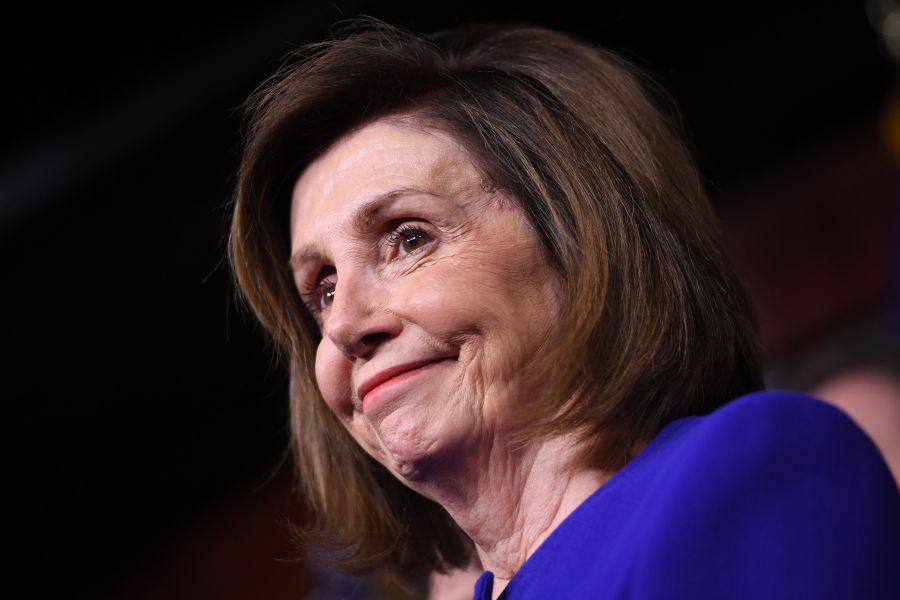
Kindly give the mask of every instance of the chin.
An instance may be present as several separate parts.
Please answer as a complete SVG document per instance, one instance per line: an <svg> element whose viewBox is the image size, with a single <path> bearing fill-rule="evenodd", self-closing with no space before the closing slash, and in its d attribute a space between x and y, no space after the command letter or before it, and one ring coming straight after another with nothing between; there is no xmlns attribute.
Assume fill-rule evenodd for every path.
<svg viewBox="0 0 900 600"><path fill-rule="evenodd" d="M403 414L411 411L394 411L385 417L377 427L382 455L381 462L403 480L412 482L425 480L430 471L428 467L440 445L429 434L427 425L418 418L406 418L413 415Z"/></svg>
<svg viewBox="0 0 900 600"><path fill-rule="evenodd" d="M460 468L464 468L472 453L473 432L478 429L472 421L457 418L448 420L446 415L435 415L410 406L410 410L395 411L388 415L378 424L379 454L376 458L397 476L403 482L417 491L427 494L428 483L457 475Z"/></svg>

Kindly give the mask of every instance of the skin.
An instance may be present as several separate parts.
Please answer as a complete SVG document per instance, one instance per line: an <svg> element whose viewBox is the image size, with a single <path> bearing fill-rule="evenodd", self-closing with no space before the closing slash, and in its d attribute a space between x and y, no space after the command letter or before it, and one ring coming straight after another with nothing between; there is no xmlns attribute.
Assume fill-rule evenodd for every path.
<svg viewBox="0 0 900 600"><path fill-rule="evenodd" d="M571 436L542 440L512 451L505 443L514 429L516 403L542 392L542 383L527 378L529 358L536 355L557 324L563 295L561 280L549 264L516 201L487 182L452 136L403 116L375 121L341 138L304 170L294 186L291 213L292 263L297 287L323 332L316 358L316 379L323 398L361 447L409 487L441 504L472 539L483 567L495 572L495 596L545 537L577 506L610 476L606 473L571 468L577 448ZM403 373L368 391L399 369Z"/></svg>

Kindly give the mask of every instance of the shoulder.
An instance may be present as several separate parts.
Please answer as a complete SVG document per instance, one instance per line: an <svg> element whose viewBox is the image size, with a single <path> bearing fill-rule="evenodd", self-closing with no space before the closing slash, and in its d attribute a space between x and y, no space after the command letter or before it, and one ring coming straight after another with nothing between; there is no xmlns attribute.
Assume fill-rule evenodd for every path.
<svg viewBox="0 0 900 600"><path fill-rule="evenodd" d="M881 457L868 437L840 410L804 394L768 390L741 397L708 416L696 419L673 447L656 479L653 499L643 517L648 544L638 560L634 584L645 592L637 596L660 597L649 589L668 590L665 597L900 597L900 579L895 565L900 564L900 495Z"/></svg>
<svg viewBox="0 0 900 600"><path fill-rule="evenodd" d="M706 475L712 477L720 472L726 480L734 480L733 467L744 466L772 474L783 473L794 467L802 467L802 474L824 472L834 477L847 467L872 469L887 476L882 459L870 439L838 408L803 393L775 390L755 392L738 398L709 415L699 419L681 441L678 449L679 463L685 467L703 467Z"/></svg>

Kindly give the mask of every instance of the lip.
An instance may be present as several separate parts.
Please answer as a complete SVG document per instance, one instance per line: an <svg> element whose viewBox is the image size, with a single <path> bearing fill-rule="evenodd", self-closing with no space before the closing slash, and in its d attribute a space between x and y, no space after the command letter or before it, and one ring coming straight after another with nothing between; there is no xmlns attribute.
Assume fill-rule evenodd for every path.
<svg viewBox="0 0 900 600"><path fill-rule="evenodd" d="M366 396L375 389L393 380L400 380L404 374L410 373L428 366L448 359L449 357L432 358L419 360L390 367L374 375L363 382L359 387L357 391L358 397L363 404L365 404Z"/></svg>

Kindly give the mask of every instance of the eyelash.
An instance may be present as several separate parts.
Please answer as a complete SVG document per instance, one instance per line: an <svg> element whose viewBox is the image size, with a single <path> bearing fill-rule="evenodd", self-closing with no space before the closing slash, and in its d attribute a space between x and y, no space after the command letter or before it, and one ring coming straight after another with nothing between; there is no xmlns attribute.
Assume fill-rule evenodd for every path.
<svg viewBox="0 0 900 600"><path fill-rule="evenodd" d="M337 283L333 267L329 267L320 271L316 278L316 284L312 287L300 292L305 305L314 316L326 310L322 303L328 293L334 294ZM387 250L392 251L405 241L420 235L424 240L423 246L416 248L397 258L405 258L420 253L433 239L424 228L417 224L410 222L403 222L388 235L383 238L382 245Z"/></svg>
<svg viewBox="0 0 900 600"><path fill-rule="evenodd" d="M431 237L420 225L410 222L403 222L388 235L384 242L386 249L390 250L394 248L399 244L411 238L416 235L420 235L425 241L426 245L432 241ZM419 253L425 246L408 251L407 256L411 256Z"/></svg>
<svg viewBox="0 0 900 600"><path fill-rule="evenodd" d="M300 292L300 295L307 309L314 315L323 311L322 302L326 294L333 293L336 285L334 278L335 273L332 268L328 274L324 269L317 275L316 284L312 287Z"/></svg>

